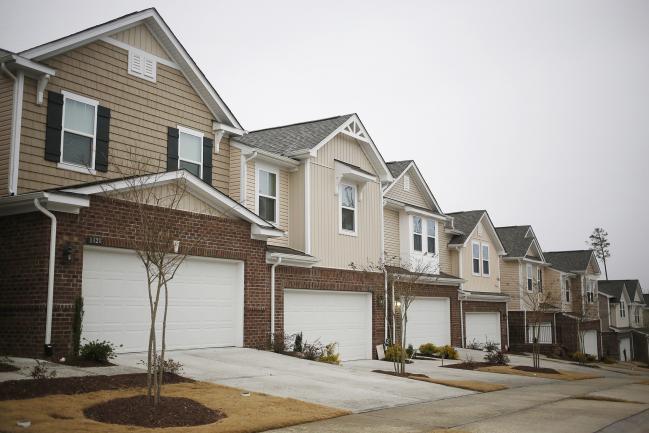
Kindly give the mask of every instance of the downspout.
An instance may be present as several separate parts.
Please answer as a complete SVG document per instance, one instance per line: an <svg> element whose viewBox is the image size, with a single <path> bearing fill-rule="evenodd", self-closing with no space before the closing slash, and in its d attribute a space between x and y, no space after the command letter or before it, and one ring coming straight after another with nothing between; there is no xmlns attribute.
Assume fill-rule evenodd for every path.
<svg viewBox="0 0 649 433"><path fill-rule="evenodd" d="M55 249L56 247L57 221L55 216L42 206L38 198L34 198L34 204L37 209L51 220L50 243L48 273L48 285L46 311L46 322L45 341L44 346L46 355L51 355L53 351L51 340L53 301L55 261L56 253Z"/></svg>
<svg viewBox="0 0 649 433"><path fill-rule="evenodd" d="M526 315L527 309L523 310L524 314L524 331L523 329L524 335L524 339L525 343L528 343L528 334L527 323L527 319Z"/></svg>
<svg viewBox="0 0 649 433"><path fill-rule="evenodd" d="M271 266L271 341L274 342L275 330L275 268L282 263L282 258L278 257L276 262Z"/></svg>
<svg viewBox="0 0 649 433"><path fill-rule="evenodd" d="M463 304L463 300L462 297L458 293L460 308L460 314L461 334L461 347L465 349L465 345L464 324Z"/></svg>
<svg viewBox="0 0 649 433"><path fill-rule="evenodd" d="M311 209L310 205L311 201L310 199L311 193L310 188L311 182L310 175L310 171L311 163L310 158L305 159L304 177L305 175L304 188L304 214L305 220L304 225L305 235L304 239L305 251L306 254L311 254Z"/></svg>
<svg viewBox="0 0 649 433"><path fill-rule="evenodd" d="M388 339L388 322L389 318L388 313L388 276L387 271L384 267L384 313L385 317L384 324L384 343L386 343Z"/></svg>
<svg viewBox="0 0 649 433"><path fill-rule="evenodd" d="M557 344L557 340L556 323L556 312L554 312L553 315L553 340L554 344Z"/></svg>
<svg viewBox="0 0 649 433"><path fill-rule="evenodd" d="M508 302L505 302L506 312L506 321L507 341L507 350L509 350L510 346L510 341L509 322L509 317L508 312L509 314L508 306Z"/></svg>
<svg viewBox="0 0 649 433"><path fill-rule="evenodd" d="M24 72L20 71L14 76L7 68L5 63L1 63L0 68L14 83L13 88L12 115L11 130L10 157L10 161L8 181L8 193L13 196L17 194L18 171L20 148L20 138L22 118L22 109L24 86Z"/></svg>

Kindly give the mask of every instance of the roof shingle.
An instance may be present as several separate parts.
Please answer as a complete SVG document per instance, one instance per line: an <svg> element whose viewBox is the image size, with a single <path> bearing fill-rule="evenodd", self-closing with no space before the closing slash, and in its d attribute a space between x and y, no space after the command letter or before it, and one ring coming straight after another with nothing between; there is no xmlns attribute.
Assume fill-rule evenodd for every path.
<svg viewBox="0 0 649 433"><path fill-rule="evenodd" d="M486 211L484 210L475 210L471 211L447 213L447 215L453 216L454 228L464 233L461 235L456 235L451 238L449 244L463 244L474 229Z"/></svg>
<svg viewBox="0 0 649 433"><path fill-rule="evenodd" d="M592 250L576 250L574 251L566 251L544 252L543 253L545 260L554 268L566 272L585 272L588 267L592 254Z"/></svg>
<svg viewBox="0 0 649 433"><path fill-rule="evenodd" d="M525 237L530 228L529 224L520 226L498 227L497 226L496 231L506 252L508 257L525 257L526 254L533 240L531 237Z"/></svg>

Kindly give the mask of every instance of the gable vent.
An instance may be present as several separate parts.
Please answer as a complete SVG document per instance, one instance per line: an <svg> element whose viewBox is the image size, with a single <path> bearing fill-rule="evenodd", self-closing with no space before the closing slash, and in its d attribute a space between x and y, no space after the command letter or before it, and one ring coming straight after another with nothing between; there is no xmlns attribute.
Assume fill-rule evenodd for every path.
<svg viewBox="0 0 649 433"><path fill-rule="evenodd" d="M142 51L136 50L129 50L129 58L128 73L150 81L156 81L156 71L157 63L154 57Z"/></svg>

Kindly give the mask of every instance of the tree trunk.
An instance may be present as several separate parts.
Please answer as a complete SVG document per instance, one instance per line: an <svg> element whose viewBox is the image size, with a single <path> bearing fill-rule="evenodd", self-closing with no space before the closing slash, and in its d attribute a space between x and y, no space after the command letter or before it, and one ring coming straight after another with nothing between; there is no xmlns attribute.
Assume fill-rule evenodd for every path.
<svg viewBox="0 0 649 433"><path fill-rule="evenodd" d="M607 267L606 262L606 258L604 257L602 258L605 271L605 279L608 281Z"/></svg>
<svg viewBox="0 0 649 433"><path fill-rule="evenodd" d="M163 284L164 288L164 294L165 298L164 307L162 327L161 350L158 369L158 381L156 399L156 405L159 404L162 385L163 385L164 373L164 364L166 345L166 330L168 307L168 285L165 279Z"/></svg>
<svg viewBox="0 0 649 433"><path fill-rule="evenodd" d="M402 318L402 330L401 353L401 375L405 375L406 370L405 365L406 367L406 347L407 325L407 310L406 306L402 302L402 307L404 310Z"/></svg>

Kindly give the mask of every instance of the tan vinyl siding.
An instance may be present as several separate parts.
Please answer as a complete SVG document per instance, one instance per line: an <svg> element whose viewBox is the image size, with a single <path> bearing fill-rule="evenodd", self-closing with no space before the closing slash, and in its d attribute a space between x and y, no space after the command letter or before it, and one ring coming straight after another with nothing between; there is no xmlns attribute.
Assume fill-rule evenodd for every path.
<svg viewBox="0 0 649 433"><path fill-rule="evenodd" d="M430 208L429 200L426 199L426 193L419 184L417 180L417 175L414 168L410 168L404 175L402 175L390 189L385 196L401 202L424 208ZM410 175L410 187L408 191L404 190L404 179L405 175Z"/></svg>
<svg viewBox="0 0 649 433"><path fill-rule="evenodd" d="M304 224L305 218L304 195L304 175L305 171L304 164L301 164L296 171L289 173L289 222L290 226L289 247L301 251L305 251L305 241L304 237L305 229Z"/></svg>
<svg viewBox="0 0 649 433"><path fill-rule="evenodd" d="M561 286L562 276L562 272L551 268L543 268L543 290L550 298L547 300L554 305L561 305L563 311L571 311L570 305L565 302L565 298Z"/></svg>
<svg viewBox="0 0 649 433"><path fill-rule="evenodd" d="M246 179L245 190L246 196L244 205L248 208L256 212L255 193L256 184L255 177L256 176L255 169L255 165L254 161L247 161L246 166Z"/></svg>
<svg viewBox="0 0 649 433"><path fill-rule="evenodd" d="M364 170L374 173L372 166L360 147L354 139L343 134L339 134L320 149L311 167L311 203L312 253L321 260L318 266L345 269L353 262L361 266L377 262L381 255L381 246L382 226L380 206L382 206L380 185L378 181L367 183L358 194L363 197L357 201L357 237L339 234L339 198L337 190L334 166L334 159L358 166Z"/></svg>
<svg viewBox="0 0 649 433"><path fill-rule="evenodd" d="M109 171L95 176L57 168L57 164L44 159L45 128L47 105L47 91L42 107L35 104L36 81L26 78L21 143L21 161L19 179L19 192L24 192L118 177L121 173L133 171L131 149L139 155L138 159L146 159L146 169L150 171L166 170L167 128L180 125L197 130L211 138L213 116L179 70L158 64L157 82L152 82L135 77L127 73L127 52L120 48L98 41L54 57L42 62L56 69L56 75L50 79L47 89L58 92L65 90L94 99L111 110ZM212 154L213 172L213 185L224 193L229 194L229 172L230 148L228 140L222 140L219 154Z"/></svg>
<svg viewBox="0 0 649 433"><path fill-rule="evenodd" d="M289 186L289 174L286 170L280 169L278 171L279 176L278 181L279 188L277 208L278 216L277 227L286 232L286 236L278 238L271 238L267 240L268 244L289 247L289 203L290 199Z"/></svg>
<svg viewBox="0 0 649 433"><path fill-rule="evenodd" d="M449 258L451 266L450 269L450 274L456 276L460 277L459 264L459 254L457 250L449 250Z"/></svg>
<svg viewBox="0 0 649 433"><path fill-rule="evenodd" d="M13 82L3 74L0 74L0 196L5 196L9 194L8 187L11 135L12 112L13 96Z"/></svg>
<svg viewBox="0 0 649 433"><path fill-rule="evenodd" d="M438 244L439 252L438 250L440 272L448 273L453 275L452 262L449 249L448 244L452 236L444 231L444 222L438 222L437 226L438 238Z"/></svg>
<svg viewBox="0 0 649 433"><path fill-rule="evenodd" d="M384 246L386 254L386 259L391 261L394 258L398 258L400 254L399 218L399 212L391 209L384 209Z"/></svg>
<svg viewBox="0 0 649 433"><path fill-rule="evenodd" d="M237 202L241 202L241 192L240 188L241 184L241 151L235 147L231 147L230 150L229 173L230 171L229 187L230 197L237 201Z"/></svg>
<svg viewBox="0 0 649 433"><path fill-rule="evenodd" d="M472 291L500 292L500 275L499 258L497 254L496 244L486 229L482 219L470 235L463 252L463 278L467 281L464 286L465 289ZM489 246L489 254L490 276L473 275L473 264L472 245L474 241L480 242L481 246L485 244Z"/></svg>
<svg viewBox="0 0 649 433"><path fill-rule="evenodd" d="M500 271L501 279L500 284L501 292L510 296L511 300L509 304L509 309L514 310L521 310L520 294L521 286L520 264L516 261L507 261L500 259ZM468 272L471 272L470 267Z"/></svg>
<svg viewBox="0 0 649 433"><path fill-rule="evenodd" d="M169 60L167 53L143 23L114 34L111 37L141 50L155 55L164 59Z"/></svg>

